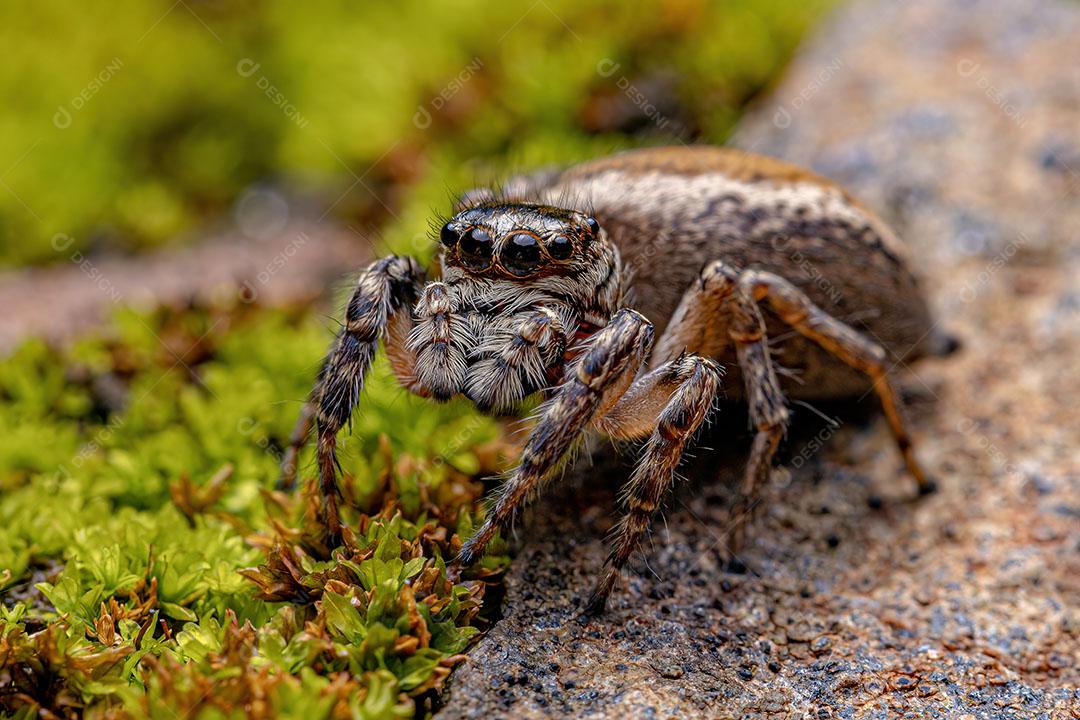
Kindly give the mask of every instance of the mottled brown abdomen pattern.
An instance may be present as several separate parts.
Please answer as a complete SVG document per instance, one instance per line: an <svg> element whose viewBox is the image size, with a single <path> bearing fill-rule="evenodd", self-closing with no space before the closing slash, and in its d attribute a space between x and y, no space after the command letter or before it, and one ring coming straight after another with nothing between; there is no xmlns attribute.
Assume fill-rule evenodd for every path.
<svg viewBox="0 0 1080 720"><path fill-rule="evenodd" d="M926 353L933 337L931 316L912 272L907 249L881 220L842 189L820 177L779 161L724 148L679 147L635 150L579 165L562 172L513 181L508 185L542 201L594 214L619 250L629 279L627 303L650 318L661 334L681 297L708 262L719 259L736 268L767 270L792 281L822 309L881 343L895 360L910 360ZM860 394L867 386L866 379L810 342L792 335L784 325L769 319L769 331L777 361L797 375L784 381L785 391L793 397L816 398ZM727 382L728 398L741 395L740 382ZM733 369L734 356L718 355Z"/></svg>

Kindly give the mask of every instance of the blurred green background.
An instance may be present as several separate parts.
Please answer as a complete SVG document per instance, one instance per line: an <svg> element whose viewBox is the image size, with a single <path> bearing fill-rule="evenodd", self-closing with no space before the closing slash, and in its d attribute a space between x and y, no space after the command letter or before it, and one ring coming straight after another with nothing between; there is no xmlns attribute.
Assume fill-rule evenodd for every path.
<svg viewBox="0 0 1080 720"><path fill-rule="evenodd" d="M536 164L569 161L630 145L678 141L723 142L746 103L773 81L810 23L831 3L827 0L651 0L644 2L541 0L518 3L489 0L374 2L248 0L95 0L73 7L57 0L7 0L0 25L0 44L6 49L0 89L6 105L0 116L0 266L50 263L60 258L51 239L60 232L76 241L67 251L128 252L192 239L209 223L225 217L244 188L261 181L309 201L317 215L384 226L389 239L423 232L431 207L444 207L450 190Z"/></svg>

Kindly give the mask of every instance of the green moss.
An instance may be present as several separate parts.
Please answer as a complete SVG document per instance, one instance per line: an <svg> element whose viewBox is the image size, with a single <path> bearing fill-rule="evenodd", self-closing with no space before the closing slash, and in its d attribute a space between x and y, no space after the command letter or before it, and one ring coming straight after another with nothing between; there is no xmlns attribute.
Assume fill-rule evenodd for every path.
<svg viewBox="0 0 1080 720"><path fill-rule="evenodd" d="M383 365L376 368L342 453L348 534L332 555L321 544L313 490L288 495L275 490L279 455L329 339L329 331L304 314L216 309L118 318L110 338L86 341L62 353L31 342L0 366L0 428L8 435L0 479L0 581L4 614L0 621L0 682L23 693L0 695L0 711L38 706L63 714L80 710L148 715L163 707L191 711L191 717L231 716L261 696L267 715L388 717L413 714L416 698L431 698L476 630L484 583L506 563L500 544L486 562L457 583L448 580L444 560L456 551L479 509L480 488L472 476L496 470L484 446L497 438L496 425L462 404L430 405L397 389ZM311 475L312 458L305 452L300 463ZM201 695L209 682L215 689L213 702Z"/></svg>

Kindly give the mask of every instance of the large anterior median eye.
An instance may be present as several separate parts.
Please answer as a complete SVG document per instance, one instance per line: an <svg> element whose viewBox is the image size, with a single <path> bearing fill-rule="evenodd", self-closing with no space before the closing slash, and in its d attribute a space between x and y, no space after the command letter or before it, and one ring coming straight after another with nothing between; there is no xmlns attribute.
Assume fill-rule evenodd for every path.
<svg viewBox="0 0 1080 720"><path fill-rule="evenodd" d="M518 276L525 276L534 271L542 262L542 258L539 243L535 237L526 233L516 233L508 238L500 256L500 263L509 272Z"/></svg>
<svg viewBox="0 0 1080 720"><path fill-rule="evenodd" d="M466 231L462 236L460 242L460 257L463 265L472 270L482 270L490 266L492 261L493 242L488 232L481 228L475 227Z"/></svg>

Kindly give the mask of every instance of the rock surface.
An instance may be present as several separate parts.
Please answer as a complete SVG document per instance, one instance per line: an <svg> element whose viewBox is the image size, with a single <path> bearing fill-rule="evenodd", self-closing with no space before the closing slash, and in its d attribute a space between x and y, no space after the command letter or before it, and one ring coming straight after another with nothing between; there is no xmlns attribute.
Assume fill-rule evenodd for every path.
<svg viewBox="0 0 1080 720"><path fill-rule="evenodd" d="M1012 244L1025 244L1029 250L1055 251L1068 243L1076 252L1080 210L1080 7L1066 0L918 0L902 3L877 0L843 6L830 25L802 52L770 99L744 122L734 141L742 148L772 154L808 167L843 184L883 215L900 235L935 262L949 262L953 257L998 253Z"/></svg>
<svg viewBox="0 0 1080 720"><path fill-rule="evenodd" d="M570 474L519 526L520 551L508 574L502 619L475 645L455 679L441 717L821 717L1080 718L1080 404L1080 147L1079 4L1050 2L881 2L843 7L794 65L785 81L739 131L738 144L808 165L848 185L897 227L913 247L941 321L965 343L956 355L901 369L920 455L939 478L940 492L915 503L887 430L869 400L858 407L814 408L839 420L835 427L799 406L783 457L742 559L749 571L739 576L723 572L718 554L731 486L749 445L744 416L732 408L704 444L723 450L698 455L646 547L604 618L586 621L579 611L604 558L603 536L613 523L616 485L627 476L630 461L602 452Z"/></svg>
<svg viewBox="0 0 1080 720"><path fill-rule="evenodd" d="M66 262L38 268L12 270L0 274L0 357L30 336L55 342L71 339L106 321L113 310L121 305L145 309L161 305L182 305L189 302L233 301L283 305L320 297L328 286L345 282L345 276L371 255L371 242L355 236L339 224L300 217L265 230L247 231L236 228L211 236L195 245L163 249L136 257L87 257L68 248L71 240L60 234L52 239L53 247Z"/></svg>

